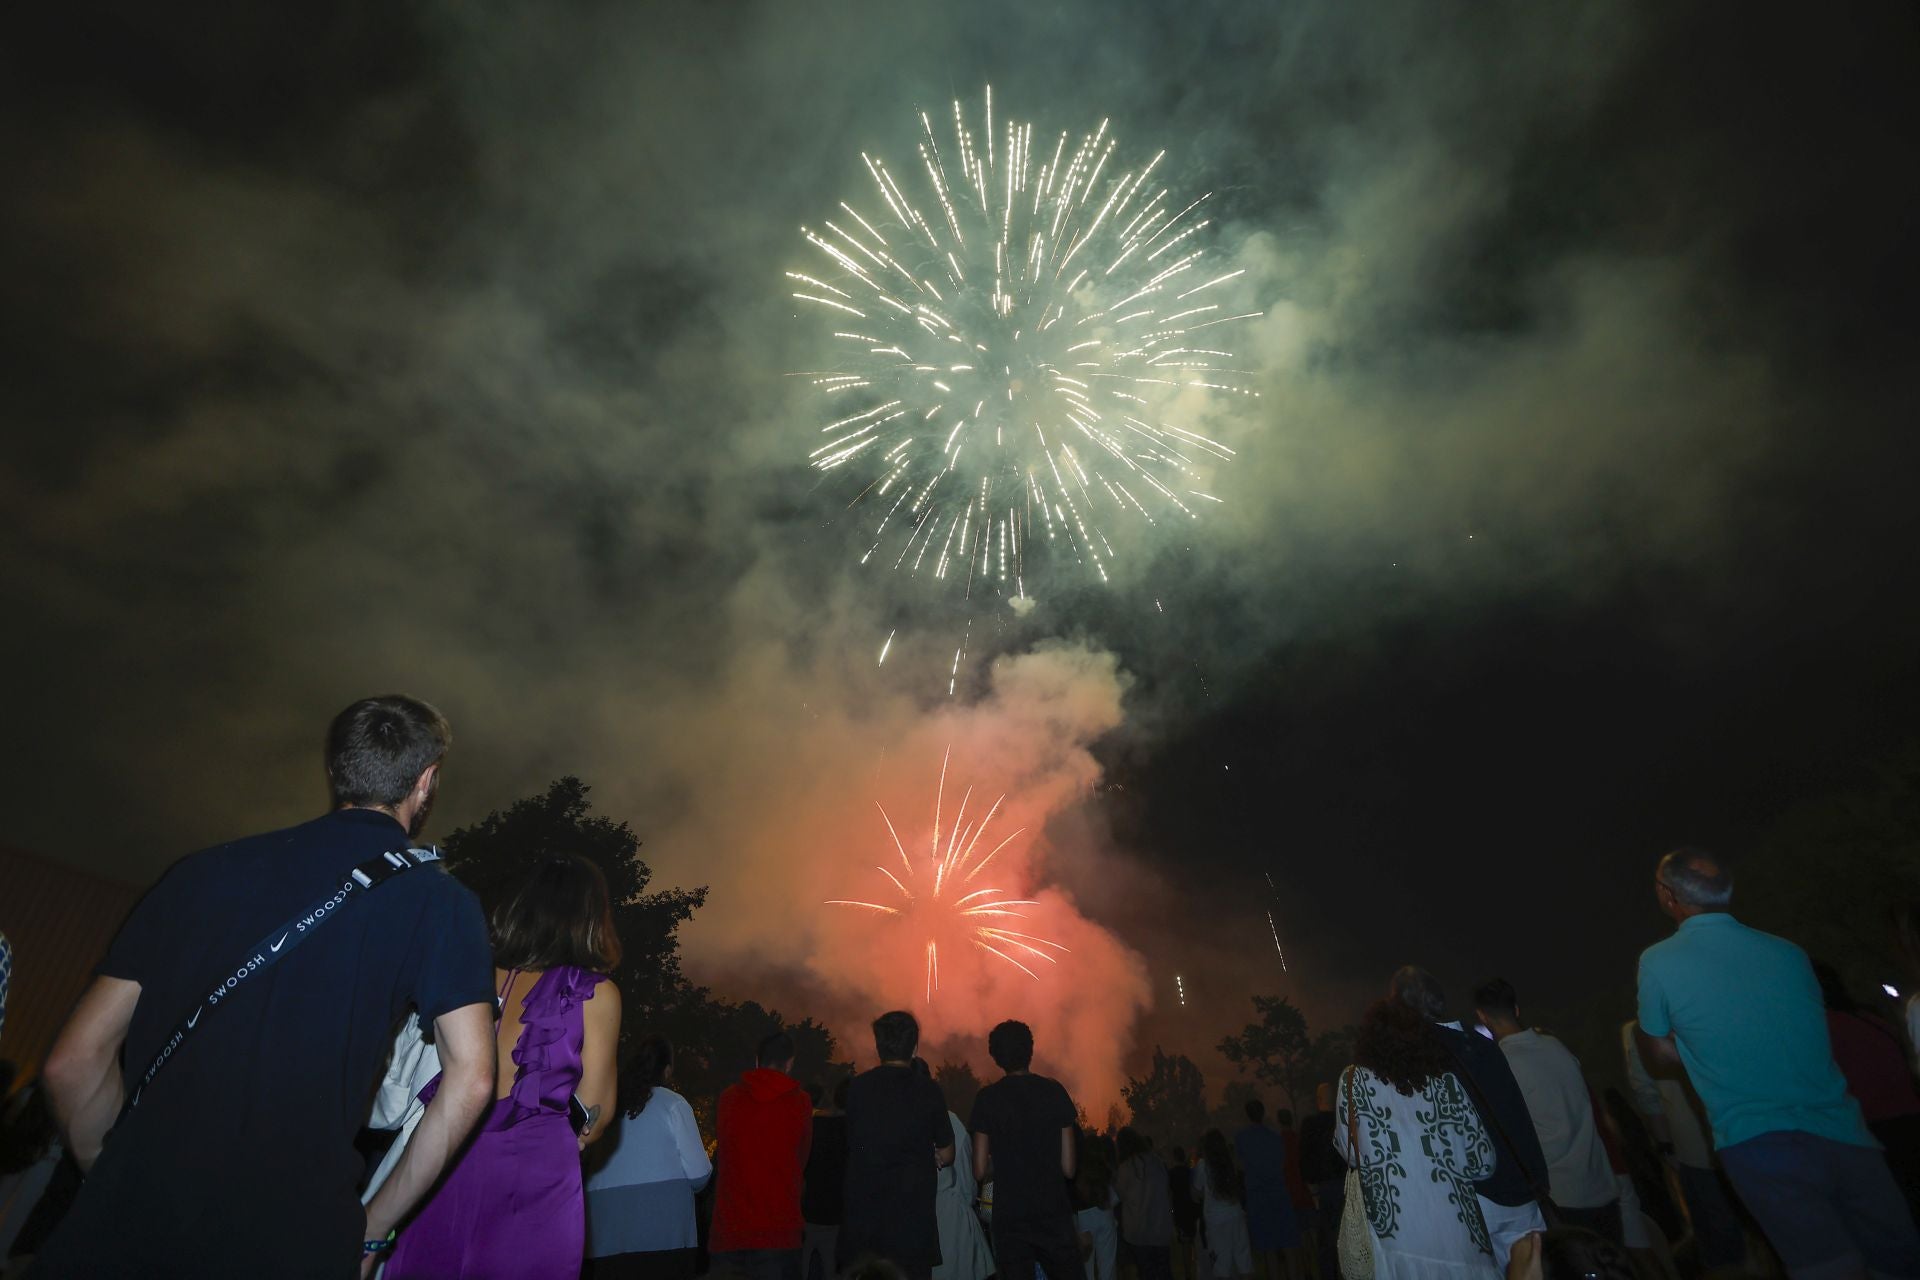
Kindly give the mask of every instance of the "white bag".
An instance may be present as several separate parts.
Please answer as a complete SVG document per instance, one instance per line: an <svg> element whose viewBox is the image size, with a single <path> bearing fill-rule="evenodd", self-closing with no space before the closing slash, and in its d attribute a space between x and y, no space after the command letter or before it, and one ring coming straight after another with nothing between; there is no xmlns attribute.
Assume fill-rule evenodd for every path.
<svg viewBox="0 0 1920 1280"><path fill-rule="evenodd" d="M389 1175L404 1151L426 1107L418 1095L441 1071L437 1048L424 1040L418 1015L412 1012L396 1036L387 1071L376 1093L368 1125L377 1130L399 1129L398 1134L375 1171L362 1197L363 1203L368 1203Z"/></svg>

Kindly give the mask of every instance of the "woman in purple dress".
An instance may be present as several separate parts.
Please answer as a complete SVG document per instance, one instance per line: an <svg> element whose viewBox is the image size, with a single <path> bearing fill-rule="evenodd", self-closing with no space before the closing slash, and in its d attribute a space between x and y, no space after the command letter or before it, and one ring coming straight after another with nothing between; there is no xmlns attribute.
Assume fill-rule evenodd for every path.
<svg viewBox="0 0 1920 1280"><path fill-rule="evenodd" d="M401 1230L385 1268L385 1280L438 1280L498 1277L502 1280L578 1280L584 1248L584 1197L579 1154L604 1128L597 1122L614 1102L620 1008L619 991L605 976L621 957L605 879L594 863L571 855L542 858L516 893L495 910L491 919L499 996L497 1101L429 1202ZM568 1115L576 1097L586 1113L586 1125L577 1137Z"/></svg>

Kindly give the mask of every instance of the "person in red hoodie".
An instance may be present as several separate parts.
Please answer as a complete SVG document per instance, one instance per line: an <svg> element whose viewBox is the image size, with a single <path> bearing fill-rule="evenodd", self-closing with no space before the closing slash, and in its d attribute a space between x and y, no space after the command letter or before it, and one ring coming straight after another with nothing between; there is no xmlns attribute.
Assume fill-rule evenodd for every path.
<svg viewBox="0 0 1920 1280"><path fill-rule="evenodd" d="M740 1280L799 1280L799 1263L803 1234L801 1202L804 1172L811 1143L812 1102L791 1073L796 1048L790 1035L779 1031L760 1042L756 1057L758 1065L720 1095L717 1108L716 1188L709 1245L715 1275Z"/></svg>

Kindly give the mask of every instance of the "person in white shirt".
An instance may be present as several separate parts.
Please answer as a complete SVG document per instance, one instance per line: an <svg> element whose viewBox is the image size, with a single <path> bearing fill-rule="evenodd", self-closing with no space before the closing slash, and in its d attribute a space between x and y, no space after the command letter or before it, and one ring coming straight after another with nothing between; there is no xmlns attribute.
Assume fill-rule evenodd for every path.
<svg viewBox="0 0 1920 1280"><path fill-rule="evenodd" d="M695 1270L698 1242L693 1198L708 1182L713 1170L689 1103L669 1086L673 1073L673 1048L664 1038L650 1037L642 1041L619 1085L619 1111L612 1129L588 1160L586 1184L588 1253L596 1280L642 1277L646 1280L691 1280Z"/></svg>
<svg viewBox="0 0 1920 1280"><path fill-rule="evenodd" d="M1548 1168L1549 1193L1564 1222L1592 1229L1619 1244L1624 1244L1618 1187L1596 1124L1593 1100L1576 1057L1557 1039L1521 1024L1514 987L1498 977L1480 985L1473 995L1478 1020L1494 1034L1522 1091Z"/></svg>

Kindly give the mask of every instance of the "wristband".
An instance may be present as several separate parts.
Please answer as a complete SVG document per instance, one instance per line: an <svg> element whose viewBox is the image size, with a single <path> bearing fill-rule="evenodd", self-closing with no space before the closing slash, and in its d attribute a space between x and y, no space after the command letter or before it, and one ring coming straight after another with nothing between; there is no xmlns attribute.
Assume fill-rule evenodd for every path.
<svg viewBox="0 0 1920 1280"><path fill-rule="evenodd" d="M363 1256L373 1256L391 1250L397 1237L397 1228L383 1239L363 1241Z"/></svg>

